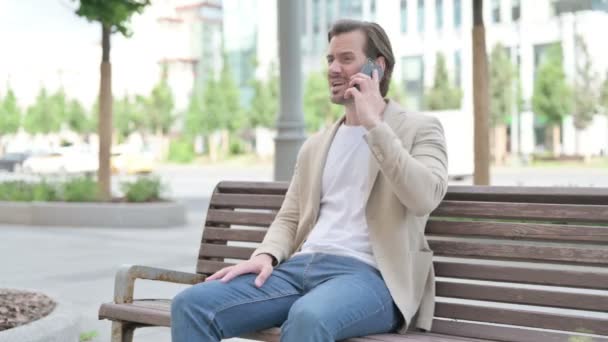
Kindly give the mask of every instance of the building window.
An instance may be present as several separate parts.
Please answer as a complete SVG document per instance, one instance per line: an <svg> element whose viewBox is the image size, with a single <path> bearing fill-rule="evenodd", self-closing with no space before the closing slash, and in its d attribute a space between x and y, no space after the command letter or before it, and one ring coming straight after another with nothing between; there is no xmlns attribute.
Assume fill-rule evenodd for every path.
<svg viewBox="0 0 608 342"><path fill-rule="evenodd" d="M492 22L495 23L499 23L500 21L500 0L492 0L491 6L492 18Z"/></svg>
<svg viewBox="0 0 608 342"><path fill-rule="evenodd" d="M320 31L321 8L320 4L320 0L313 0L312 18L313 20L313 34L317 35Z"/></svg>
<svg viewBox="0 0 608 342"><path fill-rule="evenodd" d="M454 13L453 11L454 16L453 19L455 28L459 28L461 27L462 17L462 9L461 0L454 0Z"/></svg>
<svg viewBox="0 0 608 342"><path fill-rule="evenodd" d="M441 30L443 27L443 0L436 0L435 4L436 6L436 25L438 30Z"/></svg>
<svg viewBox="0 0 608 342"><path fill-rule="evenodd" d="M519 0L512 0L511 13L512 21L516 22L519 21L521 14L521 1Z"/></svg>
<svg viewBox="0 0 608 342"><path fill-rule="evenodd" d="M376 0L371 0L370 8L371 20L374 21L376 20Z"/></svg>
<svg viewBox="0 0 608 342"><path fill-rule="evenodd" d="M339 16L344 17L356 19L360 19L362 16L362 0L340 0L339 5Z"/></svg>
<svg viewBox="0 0 608 342"><path fill-rule="evenodd" d="M418 0L417 15L418 32L420 32L420 33L424 32L425 20L425 9L424 0Z"/></svg>
<svg viewBox="0 0 608 342"><path fill-rule="evenodd" d="M407 32L407 27L408 23L407 18L408 13L407 8L407 0L401 0L400 13L400 22L401 30L402 34Z"/></svg>
<svg viewBox="0 0 608 342"><path fill-rule="evenodd" d="M335 13L335 0L326 0L326 18L328 31L330 29L333 23L336 18Z"/></svg>
<svg viewBox="0 0 608 342"><path fill-rule="evenodd" d="M422 56L408 56L402 58L403 74L403 85L406 95L407 107L417 110L422 108L424 87L424 65Z"/></svg>
<svg viewBox="0 0 608 342"><path fill-rule="evenodd" d="M461 54L460 50L459 50L454 53L454 79L456 86L461 87L461 73L462 67Z"/></svg>

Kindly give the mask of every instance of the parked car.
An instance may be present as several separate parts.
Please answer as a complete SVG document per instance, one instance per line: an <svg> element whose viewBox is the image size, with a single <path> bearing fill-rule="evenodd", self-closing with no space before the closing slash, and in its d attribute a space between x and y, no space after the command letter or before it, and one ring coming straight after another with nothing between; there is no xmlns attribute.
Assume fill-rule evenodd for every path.
<svg viewBox="0 0 608 342"><path fill-rule="evenodd" d="M112 153L111 162L111 168L113 173L140 174L147 174L152 172L156 169L156 164L154 156L150 152L142 151L137 152L133 151L124 151L117 150Z"/></svg>
<svg viewBox="0 0 608 342"><path fill-rule="evenodd" d="M76 150L64 149L64 150L42 153L31 156L23 162L23 171L29 173L41 173L45 174L50 173L75 173L96 172L98 168L98 160L96 154Z"/></svg>
<svg viewBox="0 0 608 342"><path fill-rule="evenodd" d="M22 168L23 162L31 155L26 152L20 152L18 153L8 153L3 156L0 160L0 170L5 170L11 172L19 172Z"/></svg>

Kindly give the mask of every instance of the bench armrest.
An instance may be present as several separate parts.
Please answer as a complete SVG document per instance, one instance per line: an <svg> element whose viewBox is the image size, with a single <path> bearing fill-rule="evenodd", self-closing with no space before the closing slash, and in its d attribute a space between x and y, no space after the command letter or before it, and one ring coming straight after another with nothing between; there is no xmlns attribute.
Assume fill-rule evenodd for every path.
<svg viewBox="0 0 608 342"><path fill-rule="evenodd" d="M155 280L183 284L189 284L193 285L203 281L207 277L203 275L184 272L137 265L122 265L119 269L115 277L114 298L114 302L119 304L126 303L132 303L133 299L134 287L135 279Z"/></svg>

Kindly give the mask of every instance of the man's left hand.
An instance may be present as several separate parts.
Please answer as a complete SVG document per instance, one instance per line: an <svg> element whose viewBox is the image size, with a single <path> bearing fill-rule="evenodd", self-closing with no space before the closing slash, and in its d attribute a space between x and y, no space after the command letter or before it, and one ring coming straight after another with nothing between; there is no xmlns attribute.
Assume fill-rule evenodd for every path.
<svg viewBox="0 0 608 342"><path fill-rule="evenodd" d="M371 77L362 73L358 73L352 76L348 88L345 93L345 99L354 98L357 116L360 124L364 126L369 131L382 121L381 116L385 108L386 104L380 93L379 86L378 74L377 70L374 70ZM359 90L354 86L358 84Z"/></svg>

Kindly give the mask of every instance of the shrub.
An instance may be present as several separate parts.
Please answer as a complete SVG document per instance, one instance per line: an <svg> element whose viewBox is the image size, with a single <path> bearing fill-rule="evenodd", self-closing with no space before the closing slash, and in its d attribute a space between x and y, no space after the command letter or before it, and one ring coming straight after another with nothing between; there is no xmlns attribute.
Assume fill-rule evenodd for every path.
<svg viewBox="0 0 608 342"><path fill-rule="evenodd" d="M168 156L168 160L173 162L180 163L188 163L195 159L195 153L193 143L189 139L183 138L171 141L169 148Z"/></svg>
<svg viewBox="0 0 608 342"><path fill-rule="evenodd" d="M68 180L61 184L61 195L63 201L70 202L92 202L98 200L97 191L97 182L90 177L83 176L85 177L78 177L72 178Z"/></svg>
<svg viewBox="0 0 608 342"><path fill-rule="evenodd" d="M129 202L144 202L157 201L161 199L161 195L165 188L165 187L158 176L140 176L133 182L124 182L121 184L121 188L125 195L126 200Z"/></svg>

